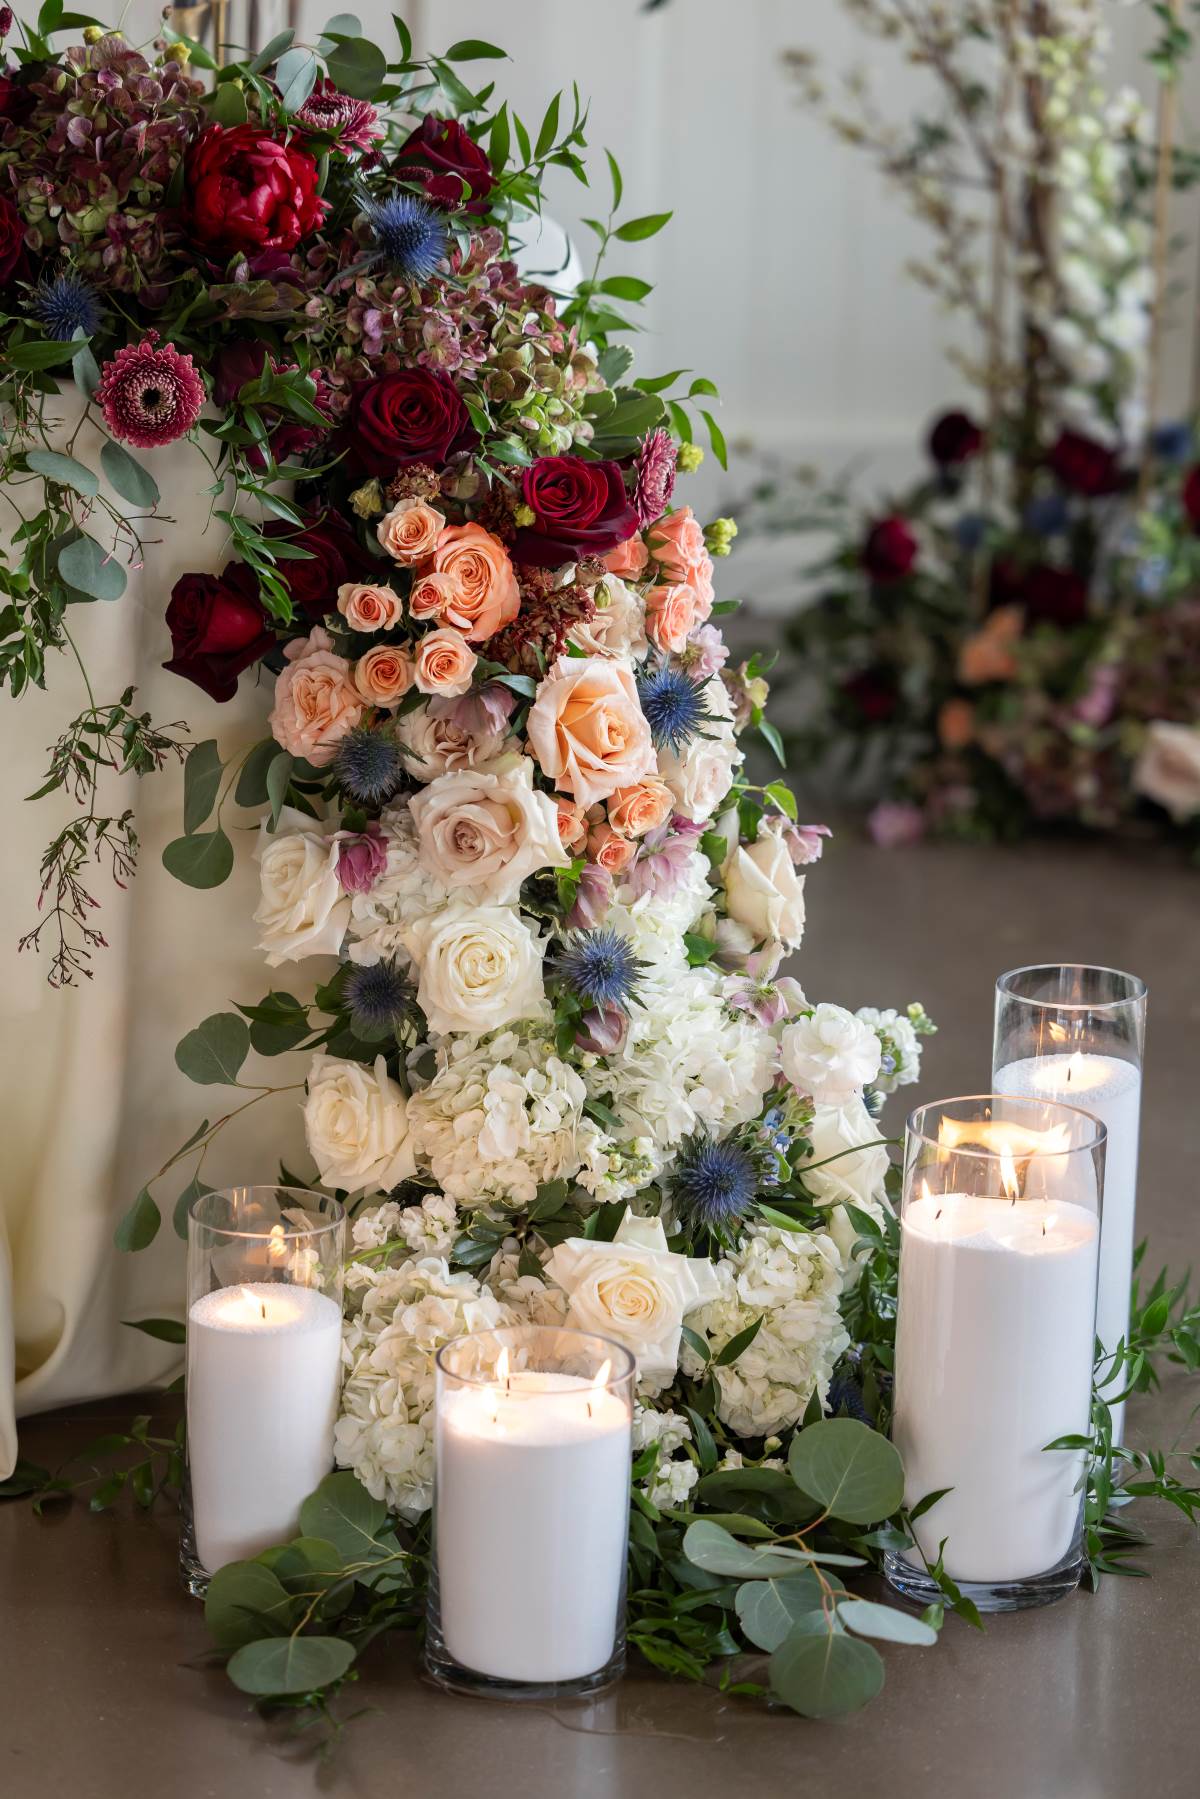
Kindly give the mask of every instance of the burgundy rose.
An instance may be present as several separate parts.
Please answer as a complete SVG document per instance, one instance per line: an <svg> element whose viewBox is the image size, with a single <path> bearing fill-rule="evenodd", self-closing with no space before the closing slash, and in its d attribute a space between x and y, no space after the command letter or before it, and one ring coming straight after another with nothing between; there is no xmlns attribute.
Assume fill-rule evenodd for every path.
<svg viewBox="0 0 1200 1799"><path fill-rule="evenodd" d="M1075 627L1087 617L1088 599L1086 582L1073 570L1040 563L1028 569L1022 583L1020 597L1028 619L1033 622L1048 622L1063 628Z"/></svg>
<svg viewBox="0 0 1200 1799"><path fill-rule="evenodd" d="M259 339L239 339L221 346L215 355L213 397L216 404L223 407L230 405L245 384L255 380L262 374L268 355L268 346Z"/></svg>
<svg viewBox="0 0 1200 1799"><path fill-rule="evenodd" d="M1200 465L1196 465L1188 474L1183 485L1181 497L1185 512L1194 530L1200 530Z"/></svg>
<svg viewBox="0 0 1200 1799"><path fill-rule="evenodd" d="M378 568L378 563L363 550L348 523L337 513L327 510L323 515L307 518L302 529L283 521L272 521L262 528L267 538L279 538L311 553L308 557L280 560L275 571L288 590L294 609L316 621L335 610L338 586L361 580Z"/></svg>
<svg viewBox="0 0 1200 1799"><path fill-rule="evenodd" d="M870 529L861 554L862 566L875 581L885 583L900 580L909 573L917 557L918 547L916 538L908 522L900 516L890 516L879 521Z"/></svg>
<svg viewBox="0 0 1200 1799"><path fill-rule="evenodd" d="M627 495L621 470L610 461L588 461L576 456L541 457L522 473L522 499L535 516L532 524L519 529L512 554L515 561L551 567L588 556L602 556L632 536L637 528L637 517Z"/></svg>
<svg viewBox="0 0 1200 1799"><path fill-rule="evenodd" d="M472 447L477 439L465 406L451 378L439 372L418 368L385 375L359 385L353 394L348 429L351 451L358 465L369 474L392 475L399 468L418 461L443 465L453 454Z"/></svg>
<svg viewBox="0 0 1200 1799"><path fill-rule="evenodd" d="M317 194L319 178L316 160L295 141L284 143L257 125L247 124L230 129L214 124L207 126L186 154L187 211L192 233L203 248L227 255L261 250L290 251L319 225L329 207Z"/></svg>
<svg viewBox="0 0 1200 1799"><path fill-rule="evenodd" d="M984 432L964 411L952 411L942 415L934 424L928 437L928 450L933 461L943 468L951 468L966 462L977 454L983 446Z"/></svg>
<svg viewBox="0 0 1200 1799"><path fill-rule="evenodd" d="M1099 497L1118 491L1122 485L1116 452L1082 433L1064 429L1046 458L1050 469L1068 490L1089 498Z"/></svg>
<svg viewBox="0 0 1200 1799"><path fill-rule="evenodd" d="M417 181L429 199L447 210L462 208L477 215L487 211L487 198L496 182L486 154L458 122L428 114L398 152L393 168L404 178ZM469 191L464 195L464 181Z"/></svg>
<svg viewBox="0 0 1200 1799"><path fill-rule="evenodd" d="M27 259L24 239L25 225L16 209L5 196L0 196L0 286L6 285L12 280L27 273Z"/></svg>
<svg viewBox="0 0 1200 1799"><path fill-rule="evenodd" d="M219 575L185 574L176 582L165 614L174 653L162 666L199 686L217 702L229 701L236 694L238 676L274 646L277 638L258 599L256 579L247 565L231 561Z"/></svg>
<svg viewBox="0 0 1200 1799"><path fill-rule="evenodd" d="M8 70L0 70L0 135L6 125L20 126L25 123L36 104L36 96L28 85L24 85Z"/></svg>
<svg viewBox="0 0 1200 1799"><path fill-rule="evenodd" d="M855 708L864 720L872 724L884 723L892 717L896 710L898 699L897 689L891 672L884 668L871 668L845 679L841 685L841 693Z"/></svg>

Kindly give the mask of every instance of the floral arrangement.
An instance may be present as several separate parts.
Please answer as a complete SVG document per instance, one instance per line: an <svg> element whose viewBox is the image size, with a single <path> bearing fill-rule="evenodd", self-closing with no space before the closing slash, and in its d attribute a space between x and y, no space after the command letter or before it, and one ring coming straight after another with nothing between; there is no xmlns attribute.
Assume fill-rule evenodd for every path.
<svg viewBox="0 0 1200 1799"><path fill-rule="evenodd" d="M974 344L953 357L961 377L982 390L982 407L955 407L928 432L929 473L865 509L845 485L764 483L758 520L766 529L818 531L831 547L811 568L814 602L795 618L789 637L802 665L806 704L792 748L811 765L834 756L877 802L871 828L882 841L910 840L929 829L1003 837L1046 823L1110 830L1139 815L1169 821L1200 846L1200 474L1191 424L1155 425L1168 279L1167 199L1194 179L1194 158L1174 146L1174 84L1188 44L1165 11L1152 58L1164 84L1157 133L1134 95L1105 93L1103 9L1094 4L943 7L864 0L855 17L931 75L936 103L902 126L887 122L862 78L850 81L850 106L832 99L808 57L793 58L806 95L844 139L869 151L936 237L937 253L911 270L947 308L965 316Z"/></svg>

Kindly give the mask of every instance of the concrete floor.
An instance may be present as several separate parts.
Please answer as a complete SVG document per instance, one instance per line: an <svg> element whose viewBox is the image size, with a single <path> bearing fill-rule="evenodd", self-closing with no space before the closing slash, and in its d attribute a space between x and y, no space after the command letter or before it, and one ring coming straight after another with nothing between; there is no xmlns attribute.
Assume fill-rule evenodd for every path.
<svg viewBox="0 0 1200 1799"><path fill-rule="evenodd" d="M785 1793L904 1799L944 1792L970 1799L1192 1799L1198 1786L1193 1699L1200 1634L1200 1544L1181 1519L1151 1516L1150 1581L1113 1581L1042 1611L992 1620L982 1638L951 1620L937 1649L887 1651L887 1686L866 1713L821 1725L635 1671L615 1693L579 1707L512 1709L440 1695L416 1679L412 1643L382 1644L370 1656L353 1704L370 1708L326 1762L278 1726L265 1727L206 1659L206 1637L198 1609L179 1589L171 1516L93 1518L77 1506L39 1522L16 1502L0 1509L0 1793L7 1799L113 1799L135 1790L181 1799L302 1799L333 1792L369 1798L651 1799ZM845 834L811 876L809 937L797 967L811 999L898 1005L919 997L939 1022L920 1087L893 1101L888 1123L899 1130L903 1100L979 1091L989 1080L993 977L1031 961L1089 961L1129 968L1148 980L1150 1000L1139 1232L1151 1238L1150 1258L1182 1268L1200 1252L1200 1054L1200 877L1163 854L1050 844L1005 851L937 847L884 855ZM1132 1440L1195 1443L1200 1383L1170 1378L1162 1394L1131 1406ZM22 1452L44 1462L131 1415L130 1401L31 1421Z"/></svg>

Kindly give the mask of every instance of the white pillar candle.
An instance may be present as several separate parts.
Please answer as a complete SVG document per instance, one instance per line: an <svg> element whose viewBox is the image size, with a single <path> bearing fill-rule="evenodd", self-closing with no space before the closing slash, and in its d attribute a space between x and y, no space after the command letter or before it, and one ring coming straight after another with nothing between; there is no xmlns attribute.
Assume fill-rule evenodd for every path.
<svg viewBox="0 0 1200 1799"><path fill-rule="evenodd" d="M341 1314L335 1301L316 1289L275 1281L216 1289L197 1300L189 1311L187 1373L188 1460L197 1553L210 1574L228 1562L251 1558L296 1533L300 1505L332 1468L334 1427L340 1379Z"/></svg>
<svg viewBox="0 0 1200 1799"><path fill-rule="evenodd" d="M1071 1548L1079 1513L1081 1454L1044 1451L1059 1436L1086 1431L1089 1420L1098 1238L1096 1215L1080 1205L1050 1200L1021 1201L954 1194L925 1194L908 1202L901 1224L894 1436L906 1469L906 1504L913 1505L932 1491L954 1488L913 1526L921 1550L932 1563L945 1537L945 1568L954 1579L983 1583L1018 1581L1050 1570Z"/></svg>
<svg viewBox="0 0 1200 1799"><path fill-rule="evenodd" d="M1053 1054L1019 1060L997 1070L994 1082L996 1092L1072 1104L1091 1114L1108 1128L1096 1319L1096 1333L1108 1352L1128 1333L1134 1240L1141 1085L1141 1071L1134 1063L1106 1055L1079 1052ZM1124 1405L1113 1409L1114 1440L1121 1440Z"/></svg>
<svg viewBox="0 0 1200 1799"><path fill-rule="evenodd" d="M527 1684L578 1680L605 1667L613 1653L623 1592L631 1465L631 1425L627 1406L617 1394L575 1375L549 1372L517 1372L485 1387L461 1387L443 1392L438 1410L435 1500L436 1557L441 1630L449 1657L461 1667L497 1679Z"/></svg>

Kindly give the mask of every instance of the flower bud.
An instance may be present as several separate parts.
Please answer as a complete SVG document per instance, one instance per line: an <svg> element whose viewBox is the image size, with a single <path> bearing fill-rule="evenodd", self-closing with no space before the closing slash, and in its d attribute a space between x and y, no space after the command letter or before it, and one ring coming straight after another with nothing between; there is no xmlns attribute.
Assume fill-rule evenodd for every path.
<svg viewBox="0 0 1200 1799"><path fill-rule="evenodd" d="M701 465L705 458L705 453L701 446L691 443L683 443L678 446L677 461L677 470L682 473L688 473L695 472Z"/></svg>

